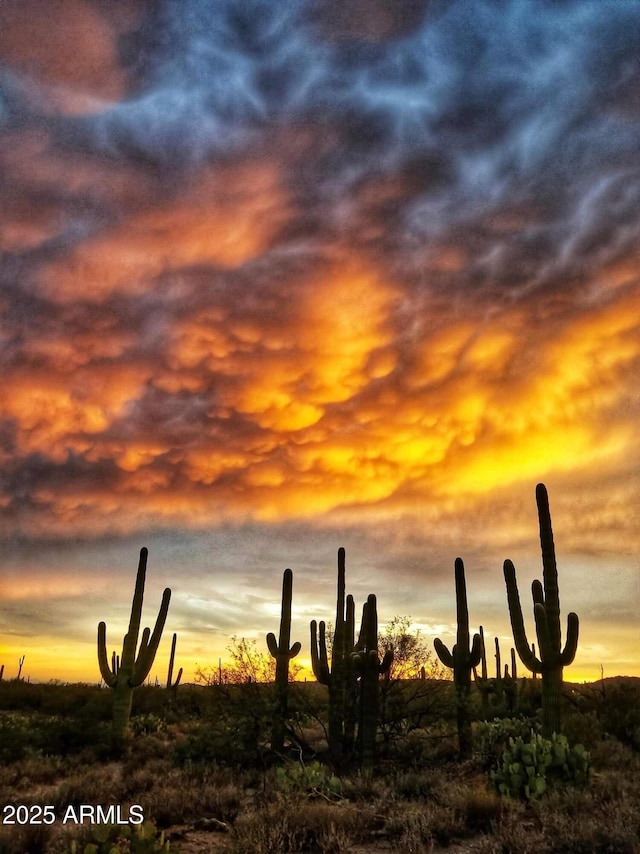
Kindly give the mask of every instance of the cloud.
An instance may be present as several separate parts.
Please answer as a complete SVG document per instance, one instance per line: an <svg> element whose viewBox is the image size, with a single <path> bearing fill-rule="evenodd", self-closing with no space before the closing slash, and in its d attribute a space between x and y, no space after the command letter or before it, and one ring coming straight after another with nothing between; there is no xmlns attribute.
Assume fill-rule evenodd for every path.
<svg viewBox="0 0 640 854"><path fill-rule="evenodd" d="M2 189L0 355L4 394L0 403L0 529L6 542L24 548L35 541L55 549L169 536L199 554L202 532L214 531L237 556L218 558L232 574L258 541L286 564L287 548L306 567L307 610L327 587L316 581L304 543L345 536L362 557L363 580L406 579L397 601L408 607L426 556L435 593L433 612L417 614L426 625L444 621L453 556L461 552L490 592L498 589L490 574L509 550L515 558L530 555L537 536L530 498L536 480L549 482L561 536L571 554L627 559L637 545L637 381L639 369L640 147L638 9L634 4L544 4L468 2L333 3L135 2L50 4L29 0L0 9L0 162ZM220 618L198 612L203 631L229 630L240 619L226 590ZM258 558L243 578L262 596ZM183 624L193 602L175 599Z"/></svg>

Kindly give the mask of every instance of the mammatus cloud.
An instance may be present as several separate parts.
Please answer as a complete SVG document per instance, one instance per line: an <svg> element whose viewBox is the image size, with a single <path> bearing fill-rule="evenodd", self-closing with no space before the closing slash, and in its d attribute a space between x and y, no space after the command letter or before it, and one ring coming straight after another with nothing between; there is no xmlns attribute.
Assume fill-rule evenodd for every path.
<svg viewBox="0 0 640 854"><path fill-rule="evenodd" d="M535 514L525 501L537 480L550 482L554 515L570 555L597 557L599 572L637 552L640 217L640 52L635 38L640 19L636 4L547 4L464 2L345 3L189 2L25 2L0 5L0 180L2 184L0 300L0 531L14 548L153 537L188 530L192 547L202 532L234 528L289 545L304 567L305 539L291 536L289 525L350 537L362 551L371 578L420 577L422 554L445 590L453 557L462 551L487 573L513 550L536 550ZM38 566L30 564L24 596L37 597ZM446 619L439 605L422 622Z"/></svg>

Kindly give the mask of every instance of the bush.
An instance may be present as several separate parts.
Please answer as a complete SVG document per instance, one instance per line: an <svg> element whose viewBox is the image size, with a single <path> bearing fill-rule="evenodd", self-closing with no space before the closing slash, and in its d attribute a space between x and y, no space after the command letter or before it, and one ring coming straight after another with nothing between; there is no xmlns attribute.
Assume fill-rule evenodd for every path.
<svg viewBox="0 0 640 854"><path fill-rule="evenodd" d="M602 730L630 747L636 751L640 751L640 688L634 684L621 683L607 691L604 697L598 713Z"/></svg>
<svg viewBox="0 0 640 854"><path fill-rule="evenodd" d="M327 798L340 798L342 794L342 785L340 779L334 775L316 760L305 765L301 763L288 763L282 767L278 767L275 772L277 787L286 794L296 793L311 796L321 796Z"/></svg>
<svg viewBox="0 0 640 854"><path fill-rule="evenodd" d="M528 742L521 737L509 739L509 746L504 752L496 770L490 773L491 780L502 795L527 800L535 800L551 788L566 784L586 784L589 776L589 755L582 745L570 747L567 738L563 735L554 734L550 740L532 731Z"/></svg>
<svg viewBox="0 0 640 854"><path fill-rule="evenodd" d="M365 810L348 807L343 808L323 802L296 802L288 799L265 805L254 812L245 814L238 818L233 827L233 851L239 854L283 854L304 851L312 851L318 854L338 854L346 849L363 834L362 823L371 820Z"/></svg>

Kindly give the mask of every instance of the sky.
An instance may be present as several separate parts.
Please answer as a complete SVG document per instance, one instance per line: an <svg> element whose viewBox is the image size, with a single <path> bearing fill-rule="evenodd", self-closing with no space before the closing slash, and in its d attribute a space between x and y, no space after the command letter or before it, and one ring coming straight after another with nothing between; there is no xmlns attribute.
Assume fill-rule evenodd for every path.
<svg viewBox="0 0 640 854"><path fill-rule="evenodd" d="M638 443L640 352L640 5L634 0L278 0L117 0L2 0L0 14L0 660L10 678L25 654L23 677L97 682L96 624L105 619L109 649L119 645L127 627L139 550L150 549L143 623L153 625L165 585L173 589L167 624L153 673L164 679L172 632L178 632L177 661L190 681L197 668L215 667L233 636L251 638L266 653L265 632L278 631L282 572L291 566L294 576L292 641L301 640L300 664L309 664L309 620L335 620L336 549L347 548L347 588L360 608L368 593L377 593L380 624L407 615L427 639L455 640L454 559L465 561L471 627L501 638L503 661L512 645L502 564L514 560L530 641L535 639L529 583L542 575L534 485L548 487L557 552L563 637L569 610L580 615L580 642L568 680L640 674L637 604L640 592L640 447Z"/></svg>

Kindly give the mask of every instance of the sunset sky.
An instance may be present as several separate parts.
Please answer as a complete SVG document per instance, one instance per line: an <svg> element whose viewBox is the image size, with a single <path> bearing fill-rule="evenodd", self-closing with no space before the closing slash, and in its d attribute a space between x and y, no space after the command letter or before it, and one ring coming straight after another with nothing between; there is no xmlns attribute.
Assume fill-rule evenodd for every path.
<svg viewBox="0 0 640 854"><path fill-rule="evenodd" d="M150 548L144 624L153 624L165 585L174 591L155 673L164 680L172 631L178 632L178 663L190 681L196 668L216 665L232 635L258 639L278 629L282 571L294 569L293 640L303 642L299 663L309 662L309 620L334 620L337 548L347 549L347 586L359 605L375 591L381 624L404 614L429 638L455 638L454 559L465 561L472 629L502 638L503 658L512 644L502 569L506 557L516 565L528 631L535 640L529 582L541 574L534 485L548 486L558 559L563 638L570 609L580 616L580 646L567 680L640 673L640 39L640 4L634 0L117 0L1 0L0 13L0 662L10 678L25 653L24 677L97 682L96 628L105 619L109 648L121 644L128 620L139 548Z"/></svg>

